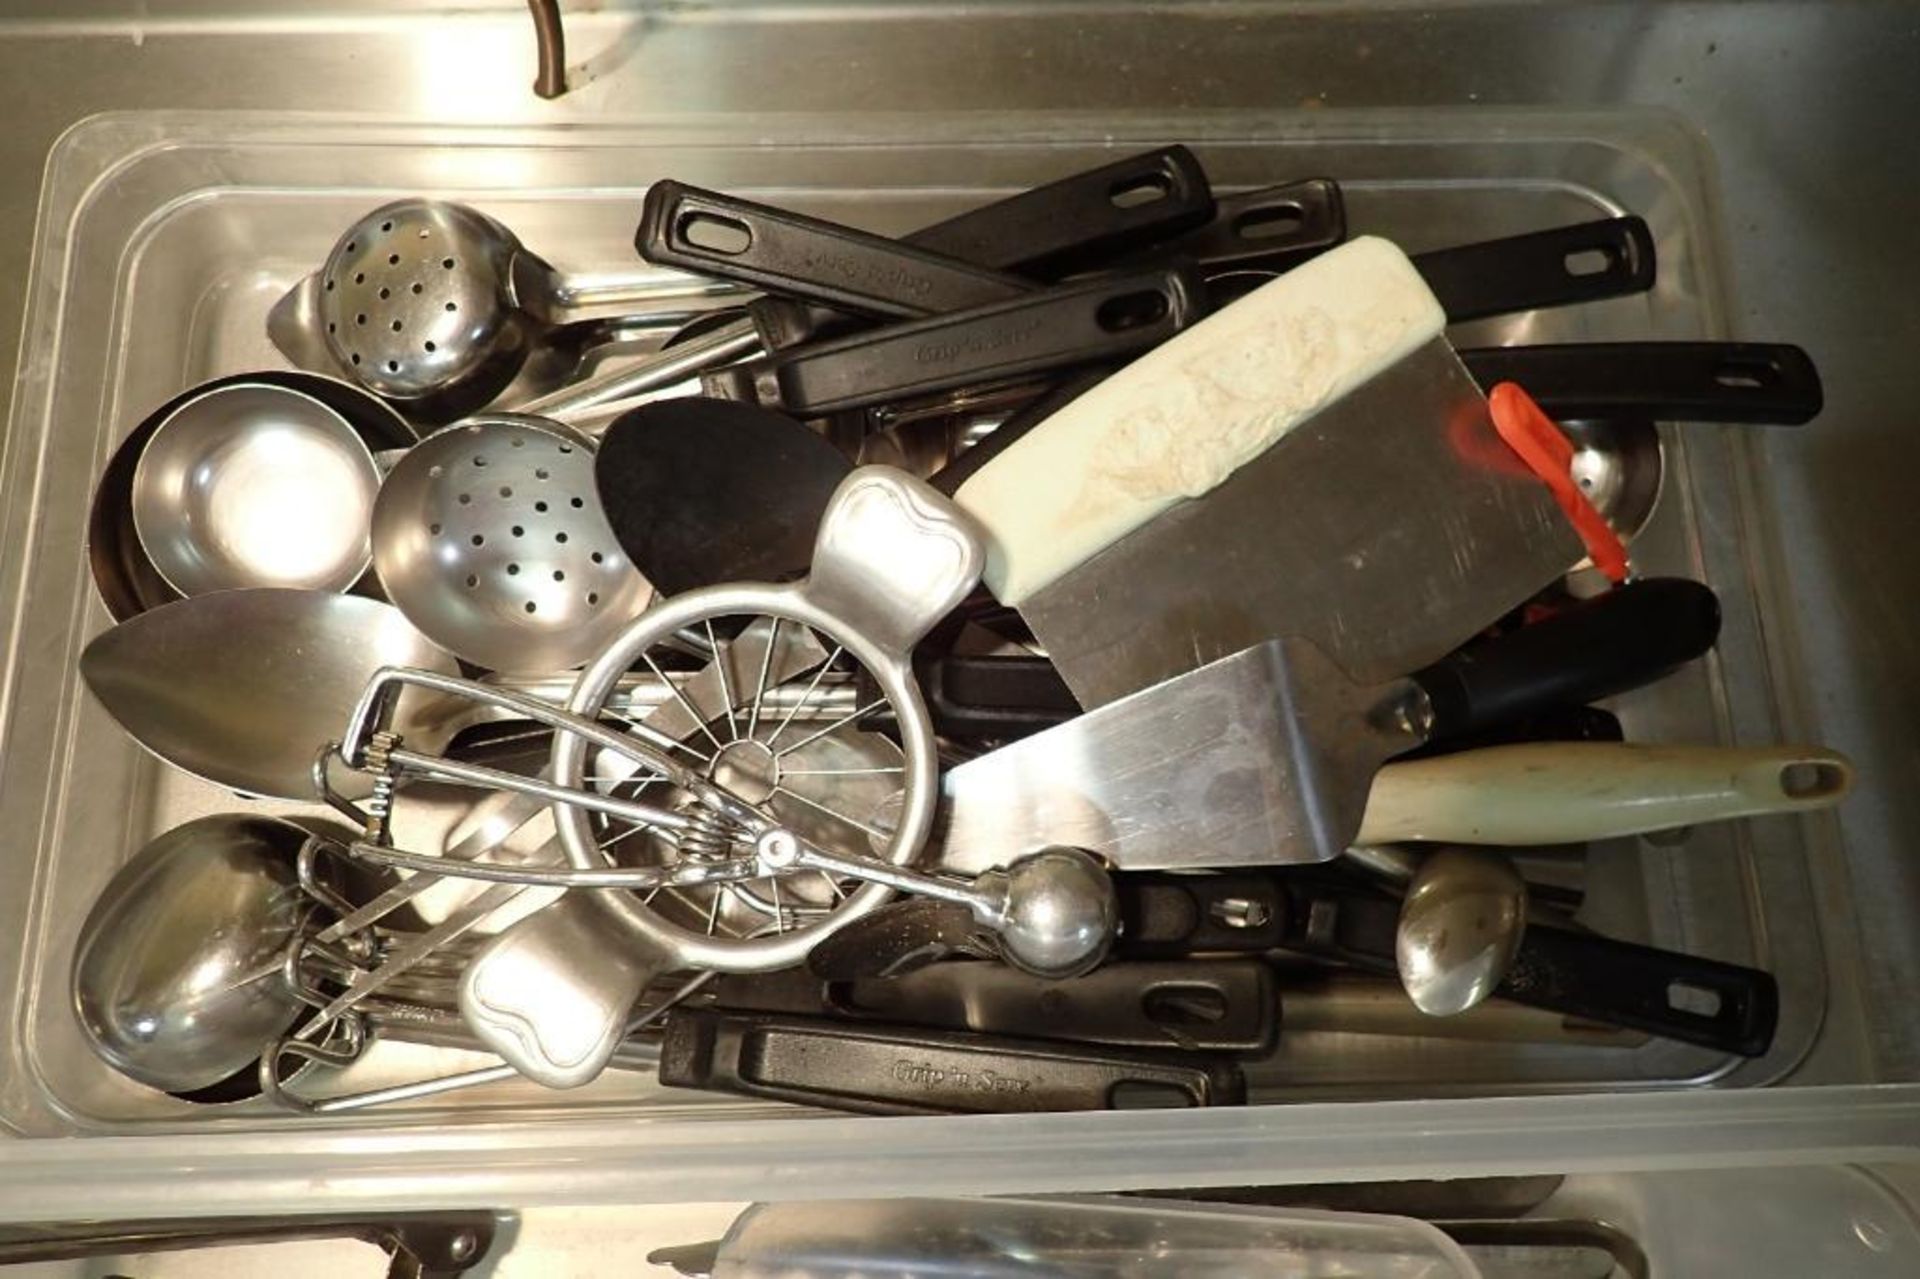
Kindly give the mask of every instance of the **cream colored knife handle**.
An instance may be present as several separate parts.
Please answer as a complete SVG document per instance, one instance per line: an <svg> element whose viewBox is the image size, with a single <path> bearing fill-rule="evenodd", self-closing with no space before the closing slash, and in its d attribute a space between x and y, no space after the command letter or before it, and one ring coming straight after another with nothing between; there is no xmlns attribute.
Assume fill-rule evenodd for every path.
<svg viewBox="0 0 1920 1279"><path fill-rule="evenodd" d="M1496 747L1388 765L1377 771L1357 844L1414 840L1503 845L1575 842L1649 832L1732 818L1823 809L1835 805L1851 789L1854 768L1844 756L1822 748L1677 746L1628 743L1538 743Z"/></svg>

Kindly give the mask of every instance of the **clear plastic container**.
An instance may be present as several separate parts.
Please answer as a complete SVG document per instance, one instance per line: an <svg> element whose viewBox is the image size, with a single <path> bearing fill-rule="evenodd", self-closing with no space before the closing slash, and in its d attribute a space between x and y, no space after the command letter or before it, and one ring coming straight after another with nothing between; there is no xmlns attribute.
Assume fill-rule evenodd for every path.
<svg viewBox="0 0 1920 1279"><path fill-rule="evenodd" d="M925 1279L962 1274L978 1279L1016 1279L1044 1275L1059 1279L1309 1279L1319 1275L1352 1279L1479 1279L1481 1272L1459 1246L1434 1226L1409 1218L1374 1214L1259 1208L1110 1197L1079 1199L903 1199L756 1204L740 1216L718 1248L711 1279L839 1279L862 1275Z"/></svg>
<svg viewBox="0 0 1920 1279"><path fill-rule="evenodd" d="M0 535L12 552L0 568L8 613L0 799L9 890L0 896L0 983L8 1014L0 1040L0 1121L25 1135L285 1130L312 1122L256 1106L197 1109L126 1082L92 1056L72 1019L67 981L74 929L103 883L148 837L194 815L245 806L150 759L87 697L74 668L84 642L109 622L88 581L83 543L88 494L114 443L149 410L186 386L223 373L283 365L262 329L270 303L322 259L340 229L380 200L416 192L467 200L504 219L533 250L572 272L626 268L642 190L667 175L893 232L1147 144L1188 141L1226 190L1321 174L1343 181L1353 231L1388 234L1412 251L1624 211L1645 216L1660 247L1659 284L1647 295L1461 326L1456 343L1720 336L1724 326L1712 207L1696 139L1662 115L1314 115L1163 118L969 116L897 124L881 119L775 119L753 125L470 130L328 117L169 114L97 117L72 129L50 158L28 294L29 319L0 485ZM1277 1055L1252 1070L1256 1101L1289 1102L1761 1084L1789 1077L1822 1035L1829 960L1814 915L1807 860L1830 854L1830 821L1780 819L1703 828L1670 845L1621 841L1592 849L1585 872L1588 923L1613 934L1772 970L1781 982L1782 1024L1771 1052L1749 1062L1673 1044L1500 1043L1312 1030L1285 1032ZM1718 590L1727 621L1716 657L1617 704L1631 736L1652 740L1765 743L1784 736L1780 709L1792 679L1764 626L1779 607L1764 524L1755 520L1737 428L1669 427L1664 494L1634 551L1645 572L1697 575ZM660 1089L642 1076L615 1076L564 1096L512 1084L325 1123L399 1142L454 1123L465 1138L560 1131L571 1120L762 1120L808 1112ZM447 1064L418 1050L381 1046L343 1084L390 1083ZM1066 1118L1124 1142L1140 1116Z"/></svg>

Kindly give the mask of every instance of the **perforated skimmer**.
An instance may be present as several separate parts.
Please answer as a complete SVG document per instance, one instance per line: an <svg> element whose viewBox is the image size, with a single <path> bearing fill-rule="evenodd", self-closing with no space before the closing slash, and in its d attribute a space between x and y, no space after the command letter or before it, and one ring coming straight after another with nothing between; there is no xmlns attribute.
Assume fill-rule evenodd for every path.
<svg viewBox="0 0 1920 1279"><path fill-rule="evenodd" d="M594 487L592 442L556 422L524 415L498 414L475 418L433 434L400 457L382 486L371 518L375 568L390 599L423 634L463 659L493 669L525 672L571 668L597 653L650 603L652 589L626 558L608 525Z"/></svg>
<svg viewBox="0 0 1920 1279"><path fill-rule="evenodd" d="M567 277L525 247L505 225L467 205L417 198L385 204L354 223L336 242L319 271L301 282L275 306L268 325L274 344L297 363L337 371L424 419L451 419L485 406L511 384L531 354L559 327L583 319L625 315L638 322L657 320L664 335L717 299L740 293L736 286L701 280L649 266L593 277Z"/></svg>

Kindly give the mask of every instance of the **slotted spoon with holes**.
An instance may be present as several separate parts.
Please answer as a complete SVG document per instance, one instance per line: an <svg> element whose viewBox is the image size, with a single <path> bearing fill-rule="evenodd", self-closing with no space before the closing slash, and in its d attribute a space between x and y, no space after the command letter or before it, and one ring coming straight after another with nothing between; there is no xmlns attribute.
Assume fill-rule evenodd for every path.
<svg viewBox="0 0 1920 1279"><path fill-rule="evenodd" d="M395 460L374 504L371 535L376 572L392 603L427 637L464 660L495 670L538 673L575 667L604 648L652 599L652 589L624 555L605 518L594 486L593 445L584 435L555 421L523 415L497 414L470 419L429 436Z"/></svg>
<svg viewBox="0 0 1920 1279"><path fill-rule="evenodd" d="M596 277L568 277L525 247L505 225L471 207L447 201L411 198L383 205L352 224L336 242L319 271L300 282L273 307L268 323L269 338L296 364L318 371L339 373L424 421L450 421L489 404L514 381L531 355L569 323L618 315L658 325L665 334L717 302L741 294L737 286L696 279L650 266Z"/></svg>

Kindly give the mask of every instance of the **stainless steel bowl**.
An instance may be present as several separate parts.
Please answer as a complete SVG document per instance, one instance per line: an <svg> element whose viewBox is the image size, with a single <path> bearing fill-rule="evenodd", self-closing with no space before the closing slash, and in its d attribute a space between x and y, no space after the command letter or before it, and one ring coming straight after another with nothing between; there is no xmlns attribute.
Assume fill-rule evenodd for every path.
<svg viewBox="0 0 1920 1279"><path fill-rule="evenodd" d="M180 405L160 424L140 454L131 489L132 519L142 546L157 572L175 589L187 596L234 588L272 586L341 591L351 587L371 566L370 516L382 477L371 450L346 418L315 397L289 387L243 381L209 390Z"/></svg>

